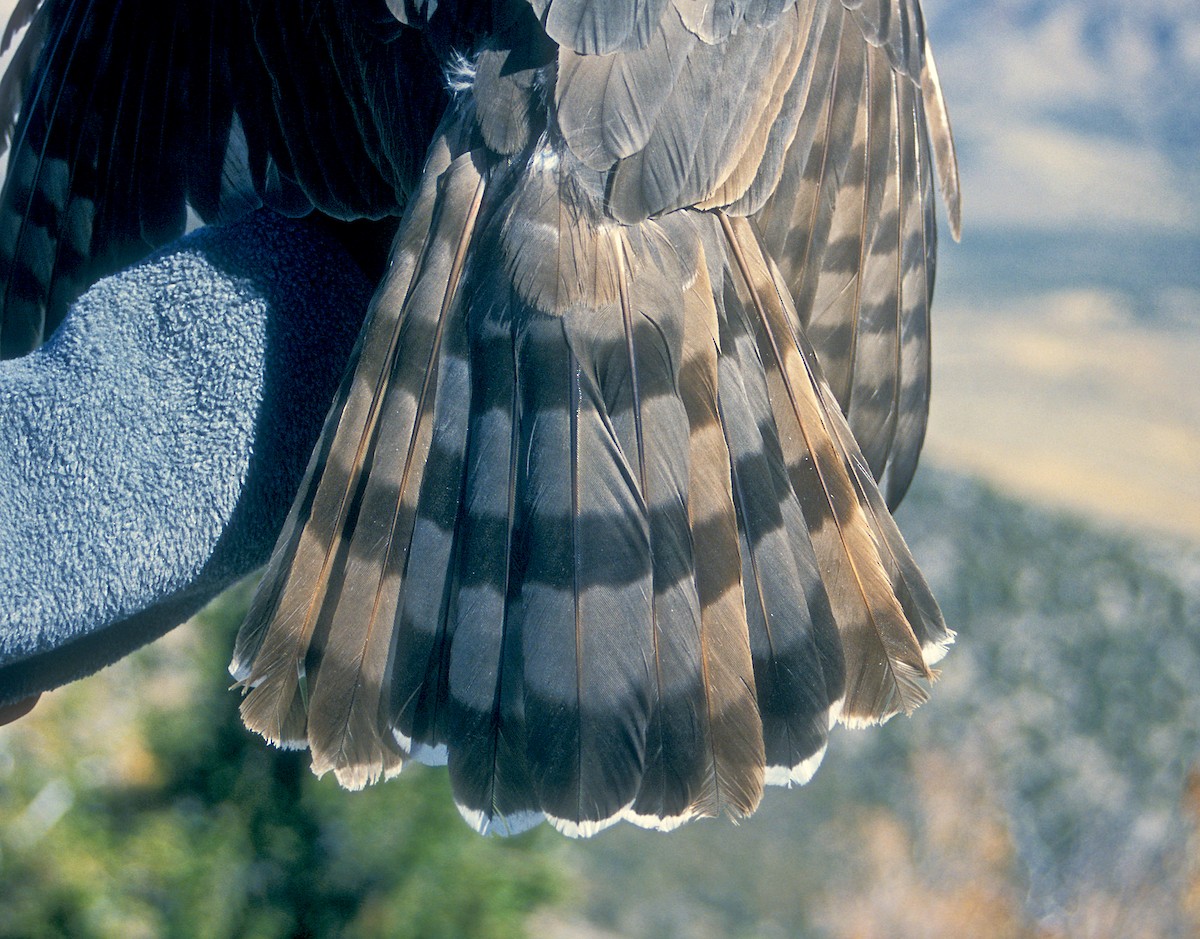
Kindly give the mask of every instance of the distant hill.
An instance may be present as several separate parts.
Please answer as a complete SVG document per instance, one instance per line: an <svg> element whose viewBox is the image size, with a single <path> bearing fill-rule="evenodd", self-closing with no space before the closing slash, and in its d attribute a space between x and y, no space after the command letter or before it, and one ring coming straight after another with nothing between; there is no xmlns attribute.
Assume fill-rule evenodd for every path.
<svg viewBox="0 0 1200 939"><path fill-rule="evenodd" d="M771 792L760 814L735 830L727 822L697 823L667 838L622 827L569 850L570 860L581 870L590 918L620 935L655 937L901 937L1042 935L1185 936L1200 928L1200 911L1186 897L1200 898L1200 854L1196 853L1197 819L1184 808L1189 778L1199 788L1200 747L1200 549L1179 543L1147 542L1098 530L1072 518L1033 511L962 477L923 471L900 519L960 639L946 660L932 700L914 715L865 732L835 731L825 764L808 788Z"/></svg>
<svg viewBox="0 0 1200 939"><path fill-rule="evenodd" d="M1170 887L1183 876L1186 827L1180 817L1189 772L1200 770L1200 549L1177 540L1137 538L1100 529L1071 517L1029 509L961 477L927 473L900 519L960 639L927 718L899 724L906 742L919 750L946 748L987 755L990 784L1007 812L1035 912L1059 911L1087 889L1108 889L1137 906L1136 891Z"/></svg>

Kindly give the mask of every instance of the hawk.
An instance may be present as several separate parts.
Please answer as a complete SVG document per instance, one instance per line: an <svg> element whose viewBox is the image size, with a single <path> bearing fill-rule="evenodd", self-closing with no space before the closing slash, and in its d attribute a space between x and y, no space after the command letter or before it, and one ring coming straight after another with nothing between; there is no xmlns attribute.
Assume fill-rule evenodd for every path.
<svg viewBox="0 0 1200 939"><path fill-rule="evenodd" d="M589 835L619 820L666 830L699 816L750 814L767 786L806 783L822 757L832 724L869 725L920 705L952 634L890 514L910 485L924 434L929 396L929 315L936 255L935 173L957 237L960 204L952 138L918 0L19 0L3 42L22 36L0 90L11 164L0 200L0 351L9 358L37 347L87 285L180 236L192 215L215 224L259 208L323 218L365 257L389 251L351 362L239 635L232 660L246 725L279 746L309 748L314 769L353 789L395 774L410 760L446 764L459 810L480 831L516 832L544 818L568 835Z"/></svg>

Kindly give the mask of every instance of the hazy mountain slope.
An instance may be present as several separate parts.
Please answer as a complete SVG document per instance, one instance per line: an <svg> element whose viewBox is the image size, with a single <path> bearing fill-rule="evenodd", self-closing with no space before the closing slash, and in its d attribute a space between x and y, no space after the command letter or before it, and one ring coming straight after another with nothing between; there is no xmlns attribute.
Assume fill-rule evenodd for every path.
<svg viewBox="0 0 1200 939"><path fill-rule="evenodd" d="M959 636L932 701L915 715L867 732L836 732L825 764L807 789L772 793L760 814L735 831L725 823L697 825L666 838L620 828L569 852L590 888L588 909L594 921L621 934L660 937L745 936L1002 936L1043 929L1059 935L1183 936L1200 926L1185 902L1189 817L1183 812L1186 773L1200 758L1200 549L1135 540L1021 506L961 477L924 472L901 518Z"/></svg>
<svg viewBox="0 0 1200 939"><path fill-rule="evenodd" d="M1034 910L1063 909L1072 896L1093 885L1128 892L1181 878L1185 828L1178 822L1187 772L1200 764L1200 550L1168 539L1140 540L1021 506L960 478L929 474L902 519L960 640L927 723L917 718L904 733L916 747L981 747L1009 813L1021 858L1028 870Z"/></svg>

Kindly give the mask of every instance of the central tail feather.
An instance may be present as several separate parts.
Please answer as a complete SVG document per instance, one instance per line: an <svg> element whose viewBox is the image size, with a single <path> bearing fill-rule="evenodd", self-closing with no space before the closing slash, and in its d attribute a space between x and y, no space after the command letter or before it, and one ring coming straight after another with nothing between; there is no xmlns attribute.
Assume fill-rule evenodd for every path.
<svg viewBox="0 0 1200 939"><path fill-rule="evenodd" d="M458 808L479 831L516 832L545 817L568 835L588 835L620 820L666 830L697 816L751 813L767 784L805 783L819 762L833 717L864 723L921 703L931 657L950 637L801 334L784 287L748 222L688 209L626 227L607 219L579 173L549 147L506 162L469 151L450 132L433 148L422 189L410 207L347 379L239 637L232 670L247 692L241 709L247 725L280 745L311 747L314 767L353 789L397 772L408 759L447 763Z"/></svg>

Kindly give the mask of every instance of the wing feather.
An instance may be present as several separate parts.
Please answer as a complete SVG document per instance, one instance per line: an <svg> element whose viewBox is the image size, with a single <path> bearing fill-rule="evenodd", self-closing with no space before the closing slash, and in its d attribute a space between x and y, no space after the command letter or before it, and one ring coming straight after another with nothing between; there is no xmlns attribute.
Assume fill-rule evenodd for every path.
<svg viewBox="0 0 1200 939"><path fill-rule="evenodd" d="M0 108L5 119L18 112L11 130L10 171L0 194L0 355L11 358L35 347L56 327L68 304L88 285L183 233L188 204L207 220L264 204L293 215L317 209L339 217L398 215L414 185L444 102L438 66L418 31L381 21L363 9L315 0L182 0L158 5L117 0L45 0L35 9L23 3L9 30L33 16L0 88Z"/></svg>

